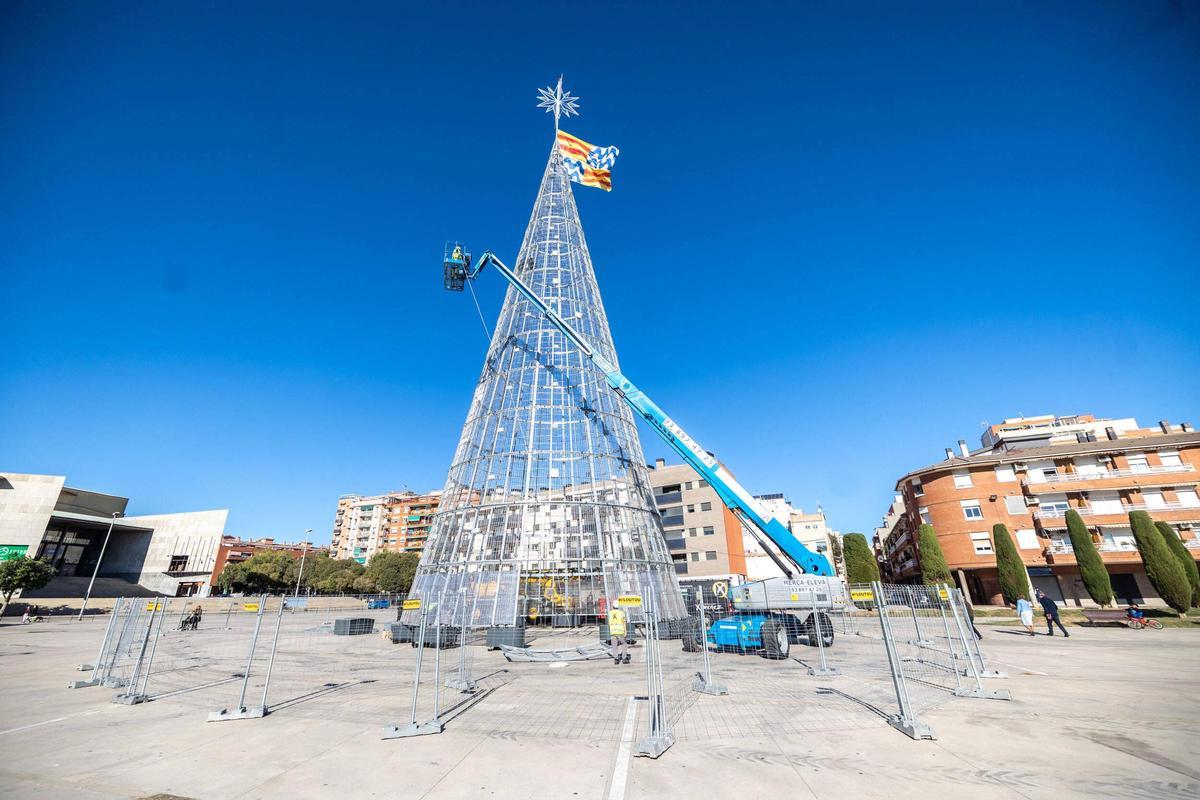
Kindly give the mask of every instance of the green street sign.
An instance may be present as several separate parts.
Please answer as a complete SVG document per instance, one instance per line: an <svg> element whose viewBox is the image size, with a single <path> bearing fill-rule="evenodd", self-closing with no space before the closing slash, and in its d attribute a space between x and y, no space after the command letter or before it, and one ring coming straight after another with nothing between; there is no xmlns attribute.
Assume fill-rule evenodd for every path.
<svg viewBox="0 0 1200 800"><path fill-rule="evenodd" d="M0 561L5 561L27 555L28 545L6 545L0 545Z"/></svg>

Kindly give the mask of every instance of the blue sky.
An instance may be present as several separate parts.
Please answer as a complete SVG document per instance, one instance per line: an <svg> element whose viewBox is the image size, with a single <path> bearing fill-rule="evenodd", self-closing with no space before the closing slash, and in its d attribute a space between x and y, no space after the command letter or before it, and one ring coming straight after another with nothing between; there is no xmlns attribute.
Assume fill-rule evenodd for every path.
<svg viewBox="0 0 1200 800"><path fill-rule="evenodd" d="M1080 412L1200 423L1200 322L1196 292L1200 231L1200 6L1184 3L809 3L796 6L539 4L517 10L497 5L3 3L0 17L0 470L66 474L71 485L132 496L131 513L231 508L228 530L239 535L328 538L338 494L441 487L487 346L469 297L442 292L439 255L449 237L516 254L553 132L534 95L563 72L584 113L566 129L593 142L620 146L612 193L575 191L624 370L756 492L782 491L808 510L820 500L835 528L868 531L885 511L895 478L1007 415ZM494 320L504 286L484 279L480 302ZM643 429L648 460L667 451Z"/></svg>

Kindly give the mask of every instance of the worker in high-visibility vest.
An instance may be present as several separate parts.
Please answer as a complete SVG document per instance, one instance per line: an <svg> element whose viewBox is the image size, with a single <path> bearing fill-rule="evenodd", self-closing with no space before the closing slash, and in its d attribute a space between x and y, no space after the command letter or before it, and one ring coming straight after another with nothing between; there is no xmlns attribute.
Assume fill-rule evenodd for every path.
<svg viewBox="0 0 1200 800"><path fill-rule="evenodd" d="M611 604L607 617L612 654L614 659L614 664L630 664L630 657L626 636L627 629L625 612L615 604Z"/></svg>

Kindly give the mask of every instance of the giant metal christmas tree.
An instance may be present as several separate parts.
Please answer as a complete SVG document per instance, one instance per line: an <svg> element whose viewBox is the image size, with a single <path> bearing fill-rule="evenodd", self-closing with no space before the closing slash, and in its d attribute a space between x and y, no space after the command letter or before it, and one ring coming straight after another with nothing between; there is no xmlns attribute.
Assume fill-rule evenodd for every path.
<svg viewBox="0 0 1200 800"><path fill-rule="evenodd" d="M619 595L641 594L665 620L684 617L684 609L649 482L632 412L606 384L603 374L521 295L509 287L415 579L412 595L437 605L442 623L505 627L523 620L578 624L599 613ZM515 273L615 365L616 354L571 187L572 169L579 180L578 167L564 158L557 144L551 153L516 262ZM561 78L557 90L544 90L544 106L554 114L557 140L559 116L574 113L573 97L561 91Z"/></svg>

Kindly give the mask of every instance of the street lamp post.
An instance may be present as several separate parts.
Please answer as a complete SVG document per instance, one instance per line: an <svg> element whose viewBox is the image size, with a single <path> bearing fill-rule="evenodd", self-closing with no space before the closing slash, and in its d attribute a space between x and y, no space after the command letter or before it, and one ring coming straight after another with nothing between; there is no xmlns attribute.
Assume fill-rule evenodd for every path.
<svg viewBox="0 0 1200 800"><path fill-rule="evenodd" d="M308 542L308 538L313 533L312 529L306 529L306 540L303 544L302 554L294 597L298 597L304 568Z"/></svg>
<svg viewBox="0 0 1200 800"><path fill-rule="evenodd" d="M112 517L103 543L102 548L93 571L81 608L78 619L80 621L83 619L93 586L98 573L99 568L104 555L115 524L115 520L123 514L120 512L113 512L111 516Z"/></svg>

